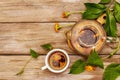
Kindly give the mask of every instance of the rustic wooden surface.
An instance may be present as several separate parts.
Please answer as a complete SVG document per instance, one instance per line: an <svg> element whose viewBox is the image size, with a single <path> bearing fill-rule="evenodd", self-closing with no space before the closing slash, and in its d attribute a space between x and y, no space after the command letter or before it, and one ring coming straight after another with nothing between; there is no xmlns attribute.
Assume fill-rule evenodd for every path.
<svg viewBox="0 0 120 80"><path fill-rule="evenodd" d="M76 14L72 15L67 19L61 18L61 13L64 11L69 11L84 10L85 8L83 3L88 2L99 2L99 0L0 0L0 80L102 80L102 75L104 71L104 70L97 68L98 69L92 72L83 72L82 74L76 75L72 75L68 74L69 70L69 68L64 72L60 74L56 74L52 73L47 70L43 71L40 70L41 67L44 66L44 60L47 52L43 50L40 46L41 45L46 43L50 43L52 44L54 48L61 48L67 50L71 60L71 63L69 67L72 65L75 60L79 59L83 59L82 57L77 55L72 51L69 48L66 43L65 37L64 34L65 31L70 29L71 28L66 28L62 29L59 33L55 33L54 30L53 25L54 27L55 22L60 22L61 26L69 23L74 24L81 19L81 15L80 14ZM30 57L29 54L29 49L31 48L37 51L40 55L38 59L33 59L27 66L23 75L21 76L17 76L15 75L21 68ZM118 52L114 57L109 60L104 60L104 62L105 66L106 66L111 63L120 63L120 51L118 51ZM100 54L101 57L104 57L108 55L112 50L109 46L115 46L115 44L106 44ZM118 24L118 34L120 37L120 24ZM116 79L120 80L120 78ZM116 0L119 1L120 3L120 0Z"/></svg>

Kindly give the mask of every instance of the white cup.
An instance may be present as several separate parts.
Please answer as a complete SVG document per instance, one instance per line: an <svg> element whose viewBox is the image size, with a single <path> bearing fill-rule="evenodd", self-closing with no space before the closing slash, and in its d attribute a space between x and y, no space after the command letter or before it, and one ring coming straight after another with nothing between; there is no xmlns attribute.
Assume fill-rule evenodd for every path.
<svg viewBox="0 0 120 80"><path fill-rule="evenodd" d="M44 66L40 69L43 70L47 69L52 72L55 73L60 73L66 70L68 67L70 63L70 59L66 51L61 49L54 49L48 52L46 57L45 60L45 66ZM59 70L52 69L49 64L49 61L48 60L51 54L57 51L60 51L61 52L65 55L67 60L65 61L67 61L66 65L63 69Z"/></svg>

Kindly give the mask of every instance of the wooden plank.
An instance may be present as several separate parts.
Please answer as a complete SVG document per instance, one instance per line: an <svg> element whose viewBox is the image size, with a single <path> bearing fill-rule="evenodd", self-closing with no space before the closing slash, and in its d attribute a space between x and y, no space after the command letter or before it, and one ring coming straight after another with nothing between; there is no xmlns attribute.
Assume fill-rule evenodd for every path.
<svg viewBox="0 0 120 80"><path fill-rule="evenodd" d="M43 0L45 1L41 0L5 0L7 1L1 0L0 2L1 6L5 6L15 5L19 6L17 5L22 5L29 4L29 5L33 3L35 4L33 5L39 5L41 3L51 3L49 4L54 3L58 3L56 2L63 3L75 3L80 2L80 1L84 3L85 2L99 2L101 0L73 0L75 1L71 0ZM118 1L119 0L117 0L117 1ZM5 5L3 5L3 4L4 4Z"/></svg>
<svg viewBox="0 0 120 80"><path fill-rule="evenodd" d="M71 54L75 54L75 53L71 51L67 45L66 40L64 33L66 31L70 29L71 27L67 28L69 27L61 29L59 33L57 33L54 31L54 27L53 27L55 23L4 23L2 24L1 22L0 27L0 54L29 54L29 49L31 48L35 50L40 54L44 54L48 53L39 46L46 43L50 43L52 44L54 48L62 48L68 51L70 55ZM110 54L108 53L112 51L112 50L108 44L105 46L104 45L103 52L102 50L101 54ZM62 23L59 25L66 25L69 23ZM114 46L116 45L112 45L111 44L109 45ZM118 52L119 54L120 52L120 51ZM71 24L73 24L72 22Z"/></svg>
<svg viewBox="0 0 120 80"><path fill-rule="evenodd" d="M1 24L0 27L0 53L3 54L27 54L29 53L29 49L31 48L35 50L41 54L47 53L40 47L40 45L48 43L50 43L54 46L53 47L57 48L61 48L68 49L68 47L66 43L64 32L65 29L60 31L60 33L56 33L54 30L54 23L15 23L11 24L7 23L9 24Z"/></svg>
<svg viewBox="0 0 120 80"><path fill-rule="evenodd" d="M33 0L29 1L26 0L26 1L21 0L17 2L15 0L15 2L13 1L8 4L4 2L3 1L2 5L6 4L6 6L1 6L0 9L0 22L36 22L51 21L75 21L79 19L80 19L80 15L77 15L75 18L74 16L69 19L65 19L61 18L61 15L63 11L68 10L73 11L71 10L75 11L80 9L84 9L80 7L76 7L79 5L82 4L83 7L83 3L75 4L77 3L68 3L70 4L62 2L61 3L54 0L46 2L42 1L44 3L42 3L38 1L38 4L37 2ZM71 7L71 5L75 6L75 7ZM10 5L11 4L13 5Z"/></svg>
<svg viewBox="0 0 120 80"><path fill-rule="evenodd" d="M99 68L98 67L95 71L91 72L88 72L86 71L80 74L76 75L72 75L68 74L69 70L68 68L65 72L64 72L60 74L56 74L52 73L47 70L43 71L40 70L41 67L44 66L44 62L45 56L41 55L40 55L38 59L33 59L27 66L23 75L21 76L17 76L15 75L21 68L30 57L31 56L0 56L0 67L1 65L0 72L0 80L49 80L47 79L52 80L74 80L72 79L79 80L102 80L102 75L104 70L103 70ZM116 63L120 63L119 59L120 57L120 56L115 56L109 60L105 60L104 63L105 66L109 65L108 64L116 62ZM70 66L72 65L75 60L79 59L83 59L82 57L74 55L75 56L70 56L71 61ZM116 80L120 80L120 78L118 79Z"/></svg>
<svg viewBox="0 0 120 80"><path fill-rule="evenodd" d="M61 15L63 11L76 11L83 10L81 11L85 10L84 3L87 2L98 2L101 0L7 0L3 1L5 0L0 0L0 22L43 22L47 21L45 22L52 21L79 21L81 19L81 15L80 14L76 14L72 15L67 19L65 19L61 18ZM119 1L120 1L120 0L117 0Z"/></svg>

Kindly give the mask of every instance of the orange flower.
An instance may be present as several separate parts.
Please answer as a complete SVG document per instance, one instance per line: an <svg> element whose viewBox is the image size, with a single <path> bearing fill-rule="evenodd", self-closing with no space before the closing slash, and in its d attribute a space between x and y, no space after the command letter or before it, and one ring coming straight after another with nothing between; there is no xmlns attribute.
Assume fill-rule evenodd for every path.
<svg viewBox="0 0 120 80"><path fill-rule="evenodd" d="M94 71L95 69L95 67L93 66L87 65L86 67L85 65L85 70L88 71Z"/></svg>
<svg viewBox="0 0 120 80"><path fill-rule="evenodd" d="M67 18L72 14L69 12L63 12L62 17L63 18Z"/></svg>
<svg viewBox="0 0 120 80"><path fill-rule="evenodd" d="M61 59L61 56L57 54L54 55L54 60L57 61Z"/></svg>
<svg viewBox="0 0 120 80"><path fill-rule="evenodd" d="M62 27L57 23L56 23L54 27L55 31L58 32Z"/></svg>

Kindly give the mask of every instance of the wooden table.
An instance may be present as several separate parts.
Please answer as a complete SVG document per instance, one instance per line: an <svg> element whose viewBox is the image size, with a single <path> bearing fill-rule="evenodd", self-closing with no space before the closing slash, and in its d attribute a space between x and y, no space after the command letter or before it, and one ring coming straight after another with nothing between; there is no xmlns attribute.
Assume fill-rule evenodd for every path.
<svg viewBox="0 0 120 80"><path fill-rule="evenodd" d="M54 48L61 48L67 50L69 54L71 60L70 67L76 59L83 59L83 57L79 56L75 53L71 51L67 45L66 40L64 35L64 31L69 30L69 28L65 28L60 31L59 33L55 33L53 26L54 26L55 22L60 22L61 26L62 25L70 23L75 23L81 19L81 15L80 14L76 14L72 15L67 19L61 18L61 13L64 11L71 11L84 10L85 8L83 3L88 2L99 2L99 0L0 0L0 80L102 80L102 74L105 71L99 68L92 72L88 72L86 71L78 75L72 75L68 74L69 70L68 68L65 72L64 72L60 74L55 74L48 71L49 70L41 71L40 68L45 65L44 61L47 51L44 50L39 46L46 43L50 43L52 44ZM38 52L40 55L38 59L32 59L32 60L27 66L23 75L21 76L17 76L15 75L22 67L30 57L29 52L30 47L31 48ZM118 52L115 56L108 60L104 60L104 65L106 66L111 63L116 62L116 63L120 63L120 51L118 51ZM112 50L109 46L116 46L113 44L106 44L100 54L101 57L107 56ZM119 28L118 34L120 37L120 26L118 23L118 30ZM120 78L116 79L120 80Z"/></svg>

